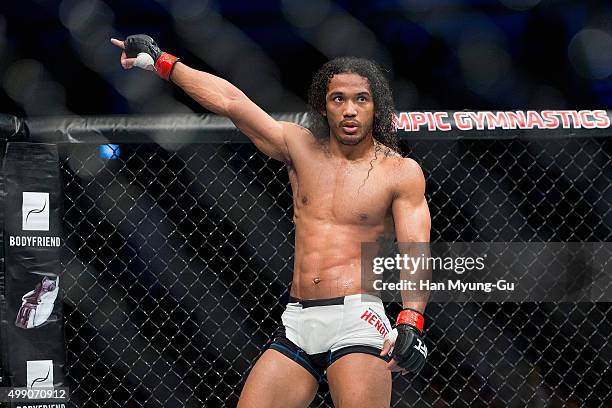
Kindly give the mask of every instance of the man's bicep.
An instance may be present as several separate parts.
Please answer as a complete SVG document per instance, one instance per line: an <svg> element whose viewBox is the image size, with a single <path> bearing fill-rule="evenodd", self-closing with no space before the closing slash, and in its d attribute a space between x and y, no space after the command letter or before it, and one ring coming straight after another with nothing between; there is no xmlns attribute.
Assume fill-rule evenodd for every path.
<svg viewBox="0 0 612 408"><path fill-rule="evenodd" d="M232 108L230 117L238 129L246 135L256 146L261 151L265 154L274 159L286 162L290 161L289 153L286 142L287 132L287 128L284 123L276 120L250 100L246 103L240 104Z"/></svg>
<svg viewBox="0 0 612 408"><path fill-rule="evenodd" d="M430 238L431 220L428 206L424 196L421 196L420 200L416 201L404 198L397 198L393 204L393 215L396 235L398 242L429 242Z"/></svg>
<svg viewBox="0 0 612 408"><path fill-rule="evenodd" d="M431 222L429 210L425 196L425 179L422 171L420 167L414 160L408 159L403 159L402 166L402 170L399 175L399 181L397 184L395 197L392 208L397 238L399 242L429 242L430 234Z"/></svg>

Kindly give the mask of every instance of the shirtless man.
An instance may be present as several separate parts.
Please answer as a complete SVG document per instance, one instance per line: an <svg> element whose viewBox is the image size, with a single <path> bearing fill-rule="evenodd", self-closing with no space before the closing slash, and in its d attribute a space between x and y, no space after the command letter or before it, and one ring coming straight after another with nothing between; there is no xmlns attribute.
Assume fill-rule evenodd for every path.
<svg viewBox="0 0 612 408"><path fill-rule="evenodd" d="M415 161L400 156L394 149L393 104L389 87L379 67L370 61L354 58L341 58L330 61L314 76L309 95L313 125L310 130L293 123L276 121L227 80L191 68L161 50L149 36L137 35L122 41L111 39L113 44L122 48L121 63L126 70L135 66L153 71L176 84L206 109L228 118L265 154L286 164L292 188L295 231L295 263L289 303L282 317L283 325L272 343L259 359L248 376L240 397L238 407L307 407L314 398L322 376L326 373L332 398L336 407L389 407L391 396L391 371L418 372L424 363L428 350L422 342L423 314L427 300L403 296L404 309L397 318L397 328L392 331L380 298L367 294L361 282L361 242L376 242L379 237L394 232L399 242L429 242L430 216L424 195L425 185L423 173Z"/></svg>

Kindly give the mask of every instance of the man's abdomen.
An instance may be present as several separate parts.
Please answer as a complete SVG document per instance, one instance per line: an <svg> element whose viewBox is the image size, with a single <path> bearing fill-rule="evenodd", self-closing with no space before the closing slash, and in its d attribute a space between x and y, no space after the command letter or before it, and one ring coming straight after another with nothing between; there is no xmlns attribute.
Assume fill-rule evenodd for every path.
<svg viewBox="0 0 612 408"><path fill-rule="evenodd" d="M381 227L346 225L320 222L312 220L304 225L296 222L296 248L293 280L291 294L302 299L317 299L351 295L363 292L361 285L361 242L374 242L384 229L381 223Z"/></svg>

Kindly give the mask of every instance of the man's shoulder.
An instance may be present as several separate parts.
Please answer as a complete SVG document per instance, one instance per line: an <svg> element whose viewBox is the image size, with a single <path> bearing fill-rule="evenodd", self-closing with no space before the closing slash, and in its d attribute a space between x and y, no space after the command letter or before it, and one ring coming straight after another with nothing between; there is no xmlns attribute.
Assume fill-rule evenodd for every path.
<svg viewBox="0 0 612 408"><path fill-rule="evenodd" d="M295 123L291 122L281 122L283 128L286 141L288 147L296 147L311 144L316 141L315 137L310 129Z"/></svg>
<svg viewBox="0 0 612 408"><path fill-rule="evenodd" d="M405 176L419 177L423 175L422 169L418 163L414 159L407 157L402 157L398 160L400 160L401 173Z"/></svg>
<svg viewBox="0 0 612 408"><path fill-rule="evenodd" d="M422 170L420 166L414 159L407 157L403 156L397 152L393 151L386 155L386 161L388 164L388 171L402 178L409 177L409 178L422 176Z"/></svg>
<svg viewBox="0 0 612 408"><path fill-rule="evenodd" d="M423 172L419 164L414 159L399 155L386 157L389 164L388 169L388 179L392 184L394 192L397 195L412 191L424 189L425 180Z"/></svg>
<svg viewBox="0 0 612 408"><path fill-rule="evenodd" d="M292 161L298 158L310 157L311 154L322 151L323 146L321 143L309 129L303 126L290 122L282 122L285 134L285 140L290 156L292 156Z"/></svg>
<svg viewBox="0 0 612 408"><path fill-rule="evenodd" d="M311 131L307 128L294 122L280 121L280 122L283 127L285 134L285 136L290 137L301 135L309 136L314 137Z"/></svg>

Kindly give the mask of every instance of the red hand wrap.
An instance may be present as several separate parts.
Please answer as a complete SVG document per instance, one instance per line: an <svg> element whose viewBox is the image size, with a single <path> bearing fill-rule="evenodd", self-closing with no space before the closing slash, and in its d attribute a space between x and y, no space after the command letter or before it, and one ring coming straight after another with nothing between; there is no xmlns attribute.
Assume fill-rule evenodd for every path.
<svg viewBox="0 0 612 408"><path fill-rule="evenodd" d="M165 52L162 53L155 63L155 68L157 72L160 76L166 80L169 80L171 73L175 63L179 61L179 58Z"/></svg>
<svg viewBox="0 0 612 408"><path fill-rule="evenodd" d="M422 334L424 326L424 318L422 314L414 310L409 309L405 309L400 312L396 320L396 325L406 324L414 327Z"/></svg>

